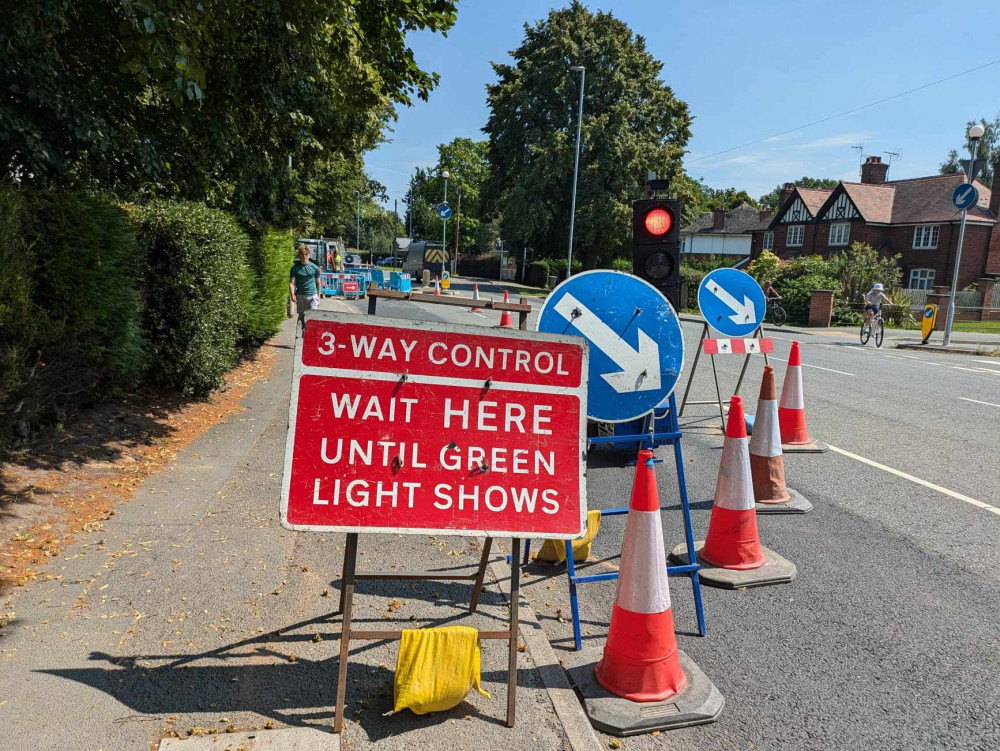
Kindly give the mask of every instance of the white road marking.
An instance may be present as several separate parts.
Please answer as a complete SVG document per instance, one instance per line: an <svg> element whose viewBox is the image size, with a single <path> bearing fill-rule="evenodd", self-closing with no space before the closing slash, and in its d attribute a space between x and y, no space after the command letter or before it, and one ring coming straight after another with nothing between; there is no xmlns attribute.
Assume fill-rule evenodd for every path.
<svg viewBox="0 0 1000 751"><path fill-rule="evenodd" d="M835 373L846 376L854 377L856 374L849 373L833 369L802 363L802 367L805 367L822 370ZM772 354L767 356L778 361L787 362L787 359L778 357Z"/></svg>
<svg viewBox="0 0 1000 751"><path fill-rule="evenodd" d="M1000 408L1000 404L997 404L964 397L957 397L961 400L994 407Z"/></svg>
<svg viewBox="0 0 1000 751"><path fill-rule="evenodd" d="M834 446L830 444L829 449L840 454L897 476L955 499L962 501L1000 516L1000 509L978 500L927 481L896 469L884 465L862 456L857 455Z"/></svg>
<svg viewBox="0 0 1000 751"><path fill-rule="evenodd" d="M988 364L994 367L1000 368L1000 360L995 360L979 359L973 358L974 362L984 363Z"/></svg>

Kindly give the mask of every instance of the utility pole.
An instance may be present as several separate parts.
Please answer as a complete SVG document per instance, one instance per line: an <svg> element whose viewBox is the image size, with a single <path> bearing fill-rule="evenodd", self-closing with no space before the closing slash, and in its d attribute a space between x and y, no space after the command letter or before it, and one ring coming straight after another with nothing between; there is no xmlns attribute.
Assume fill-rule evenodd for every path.
<svg viewBox="0 0 1000 751"><path fill-rule="evenodd" d="M963 209L951 283L951 289L943 338L943 346L949 346L953 327L956 302L957 288L967 216L967 209ZM968 168L966 172L966 180L970 185L974 180L977 172L976 161L979 140L983 136L985 131L983 126L977 123L968 130L970 156Z"/></svg>
<svg viewBox="0 0 1000 751"><path fill-rule="evenodd" d="M413 187L412 181L409 190L407 203L408 207L408 220L409 224L408 233L408 238L412 240L413 234L412 230L413 216Z"/></svg>
<svg viewBox="0 0 1000 751"><path fill-rule="evenodd" d="M444 179L444 194L443 205L447 205L447 193L448 179L450 176L449 172L446 170L441 173ZM446 231L447 219L442 218L442 253L446 252ZM445 267L442 261L442 272Z"/></svg>
<svg viewBox="0 0 1000 751"><path fill-rule="evenodd" d="M360 190L356 190L357 203L356 220L356 240L357 250L360 258Z"/></svg>
<svg viewBox="0 0 1000 751"><path fill-rule="evenodd" d="M398 235L399 229L398 204L398 199L394 199L394 213L393 211L394 219L393 234L394 236L391 245L391 255L393 259L393 266L395 259L395 240Z"/></svg>
<svg viewBox="0 0 1000 751"><path fill-rule="evenodd" d="M457 189L458 193L456 212L455 233L455 252L452 258L451 267L451 272L453 276L457 274L457 262L459 253L460 237L459 233L460 229L461 207L461 203L462 193L460 182Z"/></svg>
<svg viewBox="0 0 1000 751"><path fill-rule="evenodd" d="M525 282L526 272L526 262L527 250L526 245L523 249L522 264L522 284L526 283Z"/></svg>

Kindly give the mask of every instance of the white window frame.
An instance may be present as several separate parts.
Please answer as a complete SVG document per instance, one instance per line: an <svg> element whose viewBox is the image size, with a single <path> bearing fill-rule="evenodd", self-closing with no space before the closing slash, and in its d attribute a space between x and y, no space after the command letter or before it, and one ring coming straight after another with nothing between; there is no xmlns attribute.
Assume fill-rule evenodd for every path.
<svg viewBox="0 0 1000 751"><path fill-rule="evenodd" d="M934 224L930 225L918 225L914 227L914 231L912 249L937 249L940 232L940 224Z"/></svg>
<svg viewBox="0 0 1000 751"><path fill-rule="evenodd" d="M912 289L930 290L934 287L934 283L936 275L936 270L927 268L915 268L910 270L909 283L909 288Z"/></svg>
<svg viewBox="0 0 1000 751"><path fill-rule="evenodd" d="M763 233L762 244L762 250L772 251L774 244L774 232L769 230Z"/></svg>
<svg viewBox="0 0 1000 751"><path fill-rule="evenodd" d="M828 243L831 246L845 246L849 243L851 222L839 222L830 224L829 240Z"/></svg>
<svg viewBox="0 0 1000 751"><path fill-rule="evenodd" d="M789 225L786 231L786 247L802 247L804 243L804 225L800 224L798 225ZM793 230L796 230L797 241L793 242L791 238Z"/></svg>

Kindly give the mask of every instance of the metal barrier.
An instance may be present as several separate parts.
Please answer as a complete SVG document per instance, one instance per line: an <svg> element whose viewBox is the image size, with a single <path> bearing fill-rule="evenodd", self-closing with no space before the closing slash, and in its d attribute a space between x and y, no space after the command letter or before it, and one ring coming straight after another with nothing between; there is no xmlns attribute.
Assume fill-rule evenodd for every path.
<svg viewBox="0 0 1000 751"><path fill-rule="evenodd" d="M343 286L344 282L352 282L357 284L357 292L351 292L359 297L364 297L367 286L362 276L352 273L327 273L323 274L323 290L326 295L344 295Z"/></svg>
<svg viewBox="0 0 1000 751"><path fill-rule="evenodd" d="M407 293L412 292L412 280L410 274L399 272L391 272L389 288L392 291Z"/></svg>

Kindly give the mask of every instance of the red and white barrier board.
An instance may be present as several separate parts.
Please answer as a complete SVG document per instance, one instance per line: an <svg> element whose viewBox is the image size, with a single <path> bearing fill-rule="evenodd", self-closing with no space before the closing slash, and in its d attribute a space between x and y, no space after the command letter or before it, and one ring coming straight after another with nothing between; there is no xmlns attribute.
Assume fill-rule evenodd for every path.
<svg viewBox="0 0 1000 751"><path fill-rule="evenodd" d="M289 529L360 532L433 533L506 537L572 538L582 535L586 525L586 404L587 342L580 337L310 311L303 339L297 339L280 514L282 524Z"/></svg>
<svg viewBox="0 0 1000 751"><path fill-rule="evenodd" d="M702 340L704 353L708 355L774 353L773 340L766 338L757 339L753 338L719 339L707 338Z"/></svg>

